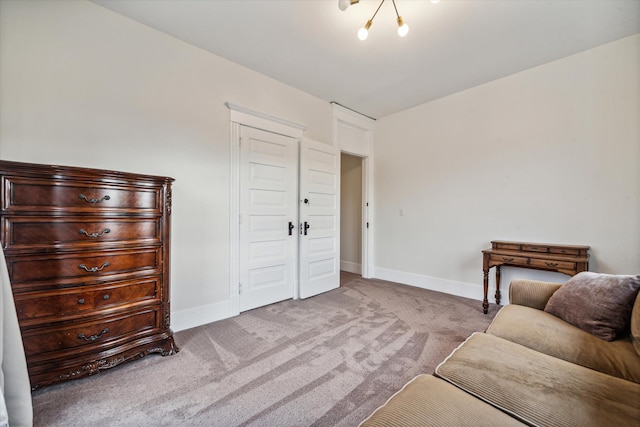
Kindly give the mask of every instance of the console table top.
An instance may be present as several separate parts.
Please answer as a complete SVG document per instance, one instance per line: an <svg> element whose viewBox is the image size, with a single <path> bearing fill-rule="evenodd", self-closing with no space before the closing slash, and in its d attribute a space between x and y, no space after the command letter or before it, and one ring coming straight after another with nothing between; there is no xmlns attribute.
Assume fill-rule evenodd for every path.
<svg viewBox="0 0 640 427"><path fill-rule="evenodd" d="M503 240L493 240L491 242L493 247L504 245L510 245L533 246L542 246L558 248L586 249L586 250L590 249L590 246L580 245L552 244L550 243L528 242L509 241Z"/></svg>

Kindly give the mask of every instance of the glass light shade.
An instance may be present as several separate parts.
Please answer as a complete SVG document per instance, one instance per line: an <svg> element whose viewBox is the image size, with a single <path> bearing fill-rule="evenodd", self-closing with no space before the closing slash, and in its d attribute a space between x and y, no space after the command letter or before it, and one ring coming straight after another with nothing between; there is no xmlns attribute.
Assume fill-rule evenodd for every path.
<svg viewBox="0 0 640 427"><path fill-rule="evenodd" d="M400 37L403 37L407 35L409 31L409 26L405 23L404 22L402 17L398 16L397 20L398 26L397 32Z"/></svg>
<svg viewBox="0 0 640 427"><path fill-rule="evenodd" d="M351 2L350 0L338 0L338 6L341 11L345 11L350 6Z"/></svg>
<svg viewBox="0 0 640 427"><path fill-rule="evenodd" d="M407 35L409 31L409 27L407 24L403 24L403 25L399 27L397 31L399 36L402 37L406 36Z"/></svg>
<svg viewBox="0 0 640 427"><path fill-rule="evenodd" d="M372 20L368 20L365 24L365 26L358 31L358 38L363 41L367 39L368 35L368 31L372 24L373 23Z"/></svg>

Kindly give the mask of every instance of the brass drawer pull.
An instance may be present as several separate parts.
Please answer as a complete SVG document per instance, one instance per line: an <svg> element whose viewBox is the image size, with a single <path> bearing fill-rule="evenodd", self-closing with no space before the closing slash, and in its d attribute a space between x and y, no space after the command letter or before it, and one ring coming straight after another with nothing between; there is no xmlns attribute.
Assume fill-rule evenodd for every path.
<svg viewBox="0 0 640 427"><path fill-rule="evenodd" d="M88 198L83 194L79 194L78 197L88 203L97 204L95 203L100 203L105 200L110 200L110 196L108 195L103 196L101 199L92 198Z"/></svg>
<svg viewBox="0 0 640 427"><path fill-rule="evenodd" d="M95 238L100 237L105 234L110 233L111 230L108 228L106 228L100 232L90 233L88 233L85 229L81 229L80 228L79 233L84 235L88 237Z"/></svg>
<svg viewBox="0 0 640 427"><path fill-rule="evenodd" d="M105 262L99 267L88 267L84 264L77 265L79 269L83 269L88 272L95 272L103 270L104 268L109 266L110 264L109 262Z"/></svg>
<svg viewBox="0 0 640 427"><path fill-rule="evenodd" d="M510 257L502 257L502 260L506 262L510 262L514 260L514 258Z"/></svg>
<svg viewBox="0 0 640 427"><path fill-rule="evenodd" d="M554 268L558 266L558 263L550 262L545 262L545 263L548 267L552 267Z"/></svg>
<svg viewBox="0 0 640 427"><path fill-rule="evenodd" d="M98 339L104 335L105 334L109 332L109 328L104 328L101 332L95 335L90 335L92 336L87 337L82 333L78 334L77 338L87 341L94 341Z"/></svg>

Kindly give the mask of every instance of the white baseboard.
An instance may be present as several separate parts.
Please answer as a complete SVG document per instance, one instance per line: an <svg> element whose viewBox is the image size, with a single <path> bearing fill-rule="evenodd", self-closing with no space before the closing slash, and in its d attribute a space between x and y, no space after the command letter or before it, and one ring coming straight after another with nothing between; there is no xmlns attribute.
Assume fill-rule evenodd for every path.
<svg viewBox="0 0 640 427"><path fill-rule="evenodd" d="M444 293L482 301L484 296L482 285L473 284L455 281L423 275L375 267L373 277L380 279ZM494 303L495 287L490 285L488 293L489 298L489 302ZM508 302L504 292L502 292L501 304L505 304Z"/></svg>
<svg viewBox="0 0 640 427"><path fill-rule="evenodd" d="M229 300L219 302L189 309L172 312L171 317L171 329L175 332L188 329L228 318L232 317L237 314L233 309L233 303Z"/></svg>
<svg viewBox="0 0 640 427"><path fill-rule="evenodd" d="M340 263L340 269L343 271L350 272L356 274L362 274L362 268L361 264L341 260Z"/></svg>

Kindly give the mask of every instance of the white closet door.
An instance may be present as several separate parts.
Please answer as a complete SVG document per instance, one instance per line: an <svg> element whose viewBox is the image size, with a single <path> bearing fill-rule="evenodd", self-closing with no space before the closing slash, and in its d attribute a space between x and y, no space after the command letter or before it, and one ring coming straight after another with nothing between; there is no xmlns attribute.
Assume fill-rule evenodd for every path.
<svg viewBox="0 0 640 427"><path fill-rule="evenodd" d="M306 298L339 287L340 272L339 268L340 254L339 248L340 224L339 212L340 190L340 153L336 147L303 138L300 153L300 258L299 262L300 274L299 297Z"/></svg>
<svg viewBox="0 0 640 427"><path fill-rule="evenodd" d="M242 126L240 130L240 224L240 312L294 297L294 287L296 283L298 235L297 231L298 189L297 185L298 167L298 140L258 129Z"/></svg>

